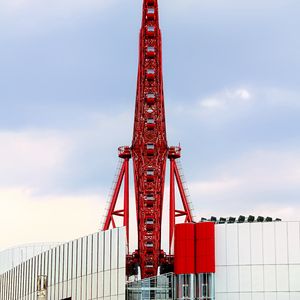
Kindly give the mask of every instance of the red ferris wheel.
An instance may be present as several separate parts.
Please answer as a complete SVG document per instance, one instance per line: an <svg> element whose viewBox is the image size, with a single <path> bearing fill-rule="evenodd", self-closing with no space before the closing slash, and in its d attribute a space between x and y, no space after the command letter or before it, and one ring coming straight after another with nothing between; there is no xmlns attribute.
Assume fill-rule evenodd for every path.
<svg viewBox="0 0 300 300"><path fill-rule="evenodd" d="M142 278L156 276L159 266L161 273L172 270L173 262L172 247L176 217L185 217L185 222L192 222L193 219L178 163L181 153L181 147L168 146L167 142L162 69L162 41L159 25L158 0L143 0L143 13L139 44L139 63L135 110L133 138L131 146L124 146L119 148L119 157L123 160L117 179L104 225L103 231L116 226L115 217L123 217L123 225L127 227L127 243L130 239L129 216L129 161L133 160L133 166L138 242L138 249L132 253L127 254L127 274L131 275L137 272L136 266L140 267ZM165 183L166 167L168 159L170 163L169 236L169 249L167 254L161 247L162 217ZM124 187L123 209L116 209L122 183ZM175 195L175 189L176 183L180 193L182 204L180 209L176 208Z"/></svg>

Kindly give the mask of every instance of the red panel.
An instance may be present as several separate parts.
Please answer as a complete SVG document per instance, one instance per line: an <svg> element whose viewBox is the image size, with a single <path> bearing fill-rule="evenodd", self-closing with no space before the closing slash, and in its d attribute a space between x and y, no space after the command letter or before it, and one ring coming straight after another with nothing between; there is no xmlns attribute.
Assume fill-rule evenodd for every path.
<svg viewBox="0 0 300 300"><path fill-rule="evenodd" d="M215 224L211 222L204 222L202 223L197 223L196 226L196 273L215 273Z"/></svg>
<svg viewBox="0 0 300 300"><path fill-rule="evenodd" d="M177 224L175 227L174 253L174 268L175 274L191 274L195 273L195 223L186 223L184 224Z"/></svg>

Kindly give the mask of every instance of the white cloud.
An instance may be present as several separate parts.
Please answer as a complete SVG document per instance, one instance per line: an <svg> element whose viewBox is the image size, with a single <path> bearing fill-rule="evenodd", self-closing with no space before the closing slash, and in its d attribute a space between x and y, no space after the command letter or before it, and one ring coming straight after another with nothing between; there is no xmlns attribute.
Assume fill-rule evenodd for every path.
<svg viewBox="0 0 300 300"><path fill-rule="evenodd" d="M250 91L244 88L237 88L239 89L230 90L226 90L222 92L216 94L210 97L203 99L198 102L198 104L200 108L212 110L213 109L224 109L231 108L231 106L238 106L243 105L248 103L252 96Z"/></svg>
<svg viewBox="0 0 300 300"><path fill-rule="evenodd" d="M82 19L89 18L91 14L98 14L99 17L117 2L116 0L110 0L108 1L102 0L23 0L0 0L0 23L1 35L9 34L10 37L14 35L29 36L39 34L54 30L63 26L73 26Z"/></svg>
<svg viewBox="0 0 300 300"><path fill-rule="evenodd" d="M223 101L220 101L220 99L212 98L209 98L205 99L200 102L200 106L204 107L202 108L207 108L209 109L223 107L224 105Z"/></svg>
<svg viewBox="0 0 300 300"><path fill-rule="evenodd" d="M300 107L300 95L299 91L290 90L286 90L277 88L267 88L269 89L264 89L259 91L259 96L269 105L275 105L282 108L283 107L294 108L299 109Z"/></svg>
<svg viewBox="0 0 300 300"><path fill-rule="evenodd" d="M70 152L72 143L67 137L59 133L52 131L33 131L8 132L10 131L0 132L1 147L0 150L0 163L1 167L0 178L0 185L31 184L34 182L38 183L41 179L45 180L61 170L64 163Z"/></svg>
<svg viewBox="0 0 300 300"><path fill-rule="evenodd" d="M251 98L250 92L246 89L239 89L235 91L236 96L240 98L240 99L247 100Z"/></svg>
<svg viewBox="0 0 300 300"><path fill-rule="evenodd" d="M93 114L80 130L53 131L37 129L18 131L0 131L1 146L0 151L0 227L6 229L0 240L0 249L18 244L42 241L60 241L69 240L85 234L97 231L100 227L103 217L109 187L103 187L99 178L99 188L95 187L96 192L87 192L78 183L78 170L87 173L93 173L95 168L101 170L101 163L106 163L112 155L116 159L109 162L113 171L118 160L116 142L126 141L127 133L132 126L127 113L119 115ZM56 187L62 188L67 185L63 193L57 193ZM85 165L92 163L92 171ZM99 192L100 188L105 188L103 195ZM77 182L76 192L71 189ZM94 152L89 155L90 151Z"/></svg>
<svg viewBox="0 0 300 300"><path fill-rule="evenodd" d="M28 188L15 187L13 188L0 188L0 226L2 230L0 242L0 250L12 246L25 243L36 242L66 241L88 234L95 232L100 228L100 217L103 213L104 199L97 195L87 195L79 196L73 195L57 197L52 197L48 196L42 197L35 197Z"/></svg>
<svg viewBox="0 0 300 300"><path fill-rule="evenodd" d="M286 204L263 204L256 207L255 208L257 212L260 215L265 217L267 216L274 217L272 218L277 217L281 218L285 221L299 221L300 219L300 205L296 204L292 205Z"/></svg>
<svg viewBox="0 0 300 300"><path fill-rule="evenodd" d="M75 180L77 173L83 165L86 171L86 163L92 164L94 159L93 168L101 169L101 164L105 164L109 158L115 157L115 162L111 164L113 169L118 159L117 152L117 146L124 144L130 144L130 137L132 125L131 121L131 116L127 113L116 115L90 113L88 120L81 128L62 130L50 130L34 129L18 131L0 131L0 138L1 142L0 153L0 163L1 167L0 176L0 186L12 186L19 185L24 186L42 193L50 193L46 190L42 190L50 186L55 186L55 182L60 185L67 184L58 181L65 175L69 181ZM97 154L97 157L90 157ZM95 158L96 160L97 166L95 166Z"/></svg>
<svg viewBox="0 0 300 300"><path fill-rule="evenodd" d="M244 155L232 161L228 161L223 164L218 166L209 180L200 180L191 183L190 187L192 198L197 199L195 207L203 217L205 212L212 214L243 214L247 213L268 215L272 214L275 217L279 217L289 220L294 220L299 219L300 207L299 203L300 199L300 156L298 150L282 150L267 150L255 151Z"/></svg>
<svg viewBox="0 0 300 300"><path fill-rule="evenodd" d="M263 10L268 9L269 11L272 9L279 9L287 6L287 5L293 1L282 0L278 0L275 2L271 0L266 0L262 1L256 0L248 1L226 0L187 0L183 1L179 0L170 0L161 2L162 8L167 10L171 13L178 13L189 12L195 12L208 11L214 10L215 13L219 11L225 12L226 11L238 11L245 10L243 11L252 10Z"/></svg>
<svg viewBox="0 0 300 300"><path fill-rule="evenodd" d="M262 189L271 189L276 190L285 189L300 188L299 184L300 182L300 156L298 150L259 150L252 153L245 155L235 162L230 163L232 169L237 174L243 174L245 183L250 182L254 183L256 187L260 187Z"/></svg>
<svg viewBox="0 0 300 300"><path fill-rule="evenodd" d="M180 117L186 116L189 121L197 122L197 123L201 122L202 126L205 123L210 126L223 126L224 123L234 121L239 123L242 118L252 116L254 119L258 114L270 112L279 114L282 108L289 110L293 113L300 108L300 96L299 91L265 87L264 88L254 87L245 87L241 86L236 88L229 88L198 99L188 106L182 106L183 101L171 107L175 120L180 114Z"/></svg>
<svg viewBox="0 0 300 300"><path fill-rule="evenodd" d="M242 112L246 112L250 110L256 101L256 95L253 90L248 88L242 87L227 89L199 99L193 103L188 106L182 106L182 104L173 105L171 108L176 115L187 115L189 120L193 120L197 121L201 120L201 122L205 121L209 123L222 122L241 115ZM182 100L181 103L185 103Z"/></svg>
<svg viewBox="0 0 300 300"><path fill-rule="evenodd" d="M38 0L1 0L0 5L1 10L3 14L15 14L27 12L36 13L57 13L59 14L63 12L69 14L73 14L82 11L99 9L103 9L111 5L116 1L112 0L108 1L102 0L46 0L42 1Z"/></svg>
<svg viewBox="0 0 300 300"><path fill-rule="evenodd" d="M218 194L218 195L223 193L230 192L235 189L240 187L241 183L242 182L238 179L228 178L222 178L218 180L208 181L193 182L189 185L194 194L197 194L214 195Z"/></svg>

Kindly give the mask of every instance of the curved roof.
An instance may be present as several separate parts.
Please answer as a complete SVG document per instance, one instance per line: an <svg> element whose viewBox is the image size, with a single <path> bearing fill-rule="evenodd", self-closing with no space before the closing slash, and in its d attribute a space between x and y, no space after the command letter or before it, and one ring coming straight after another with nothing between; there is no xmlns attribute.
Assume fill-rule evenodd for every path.
<svg viewBox="0 0 300 300"><path fill-rule="evenodd" d="M7 249L4 250L0 252L0 275L4 273L32 257L50 249L56 246L61 243L31 243L33 244L29 244L21 245Z"/></svg>

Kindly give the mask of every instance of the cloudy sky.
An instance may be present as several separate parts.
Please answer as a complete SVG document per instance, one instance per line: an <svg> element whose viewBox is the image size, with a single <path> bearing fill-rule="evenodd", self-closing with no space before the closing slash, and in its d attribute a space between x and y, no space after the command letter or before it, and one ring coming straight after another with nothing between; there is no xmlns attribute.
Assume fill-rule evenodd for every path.
<svg viewBox="0 0 300 300"><path fill-rule="evenodd" d="M0 229L0 249L27 242L68 240L99 229L117 164L117 147L131 142L137 67L138 37L141 14L141 0L0 0ZM300 2L296 0L160 0L161 24L164 41L164 74L168 135L169 145L181 143L183 150L182 162L196 216L225 216L247 214L281 217L285 220L300 220L300 50L299 27Z"/></svg>

